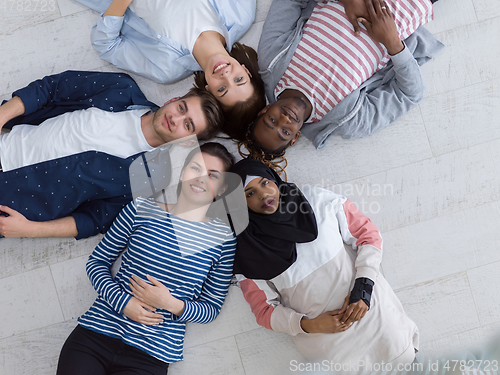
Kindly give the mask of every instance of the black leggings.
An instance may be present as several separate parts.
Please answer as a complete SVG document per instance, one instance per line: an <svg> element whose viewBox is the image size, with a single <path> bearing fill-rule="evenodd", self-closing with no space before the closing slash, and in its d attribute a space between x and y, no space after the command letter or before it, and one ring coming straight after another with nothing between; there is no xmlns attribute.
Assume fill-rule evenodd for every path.
<svg viewBox="0 0 500 375"><path fill-rule="evenodd" d="M113 338L84 328L78 325L69 336L62 349L59 359L57 370L57 375L166 375L168 370L168 363L163 362L140 350L124 343L119 339Z"/></svg>

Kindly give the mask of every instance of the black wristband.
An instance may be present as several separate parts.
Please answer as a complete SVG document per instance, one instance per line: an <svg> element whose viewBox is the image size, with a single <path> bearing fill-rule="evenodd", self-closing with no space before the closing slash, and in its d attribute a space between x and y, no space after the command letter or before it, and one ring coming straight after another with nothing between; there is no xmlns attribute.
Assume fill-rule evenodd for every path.
<svg viewBox="0 0 500 375"><path fill-rule="evenodd" d="M366 303L369 308L370 306L371 295L373 289L374 283L371 279L367 278L356 278L354 286L351 292L349 300L349 304L357 302L360 300L362 300Z"/></svg>

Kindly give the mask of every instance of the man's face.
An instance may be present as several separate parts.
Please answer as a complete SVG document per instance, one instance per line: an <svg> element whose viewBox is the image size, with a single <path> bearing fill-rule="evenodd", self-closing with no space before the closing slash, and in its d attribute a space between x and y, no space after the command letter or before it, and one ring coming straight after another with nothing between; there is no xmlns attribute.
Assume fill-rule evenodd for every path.
<svg viewBox="0 0 500 375"><path fill-rule="evenodd" d="M191 135L198 134L207 128L207 122L201 106L201 101L199 97L194 96L183 99L178 99L174 101L168 102L154 113L153 122L153 128L156 133L165 143Z"/></svg>
<svg viewBox="0 0 500 375"><path fill-rule="evenodd" d="M300 130L304 122L306 106L303 100L297 97L282 98L272 105L268 105L260 112L261 116L254 127L253 136L258 143L266 150L271 151L279 150L292 145L296 142L300 135Z"/></svg>

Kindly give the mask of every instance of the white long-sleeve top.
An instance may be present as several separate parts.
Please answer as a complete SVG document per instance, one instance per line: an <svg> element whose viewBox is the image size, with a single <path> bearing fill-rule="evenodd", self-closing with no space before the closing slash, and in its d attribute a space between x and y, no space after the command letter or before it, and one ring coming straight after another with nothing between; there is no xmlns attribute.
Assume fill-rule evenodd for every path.
<svg viewBox="0 0 500 375"><path fill-rule="evenodd" d="M407 317L400 302L379 270L382 257L382 239L376 226L357 209L355 205L344 197L327 190L318 187L302 190L314 210L318 226L318 237L314 241L297 245L297 260L283 273L268 281L247 279L242 275L237 275L244 296L256 317L258 324L272 330L291 334L299 350L309 361L326 359L339 363L367 364L393 361L403 354L410 345L418 349L418 330L414 322ZM310 334L303 331L300 322L303 317L314 318L326 312L341 308L345 298L351 291L355 281L358 277L367 277L375 282L371 299L370 309L362 319L343 332L331 334Z"/></svg>

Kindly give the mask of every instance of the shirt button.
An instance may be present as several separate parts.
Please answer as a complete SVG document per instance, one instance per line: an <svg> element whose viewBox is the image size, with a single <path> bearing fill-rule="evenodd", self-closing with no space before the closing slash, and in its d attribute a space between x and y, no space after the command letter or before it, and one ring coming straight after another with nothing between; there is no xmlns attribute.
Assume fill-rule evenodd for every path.
<svg viewBox="0 0 500 375"><path fill-rule="evenodd" d="M89 102L92 102L93 100L94 99L89 99Z"/></svg>
<svg viewBox="0 0 500 375"><path fill-rule="evenodd" d="M161 37L161 35L157 35L157 38L160 39Z"/></svg>

